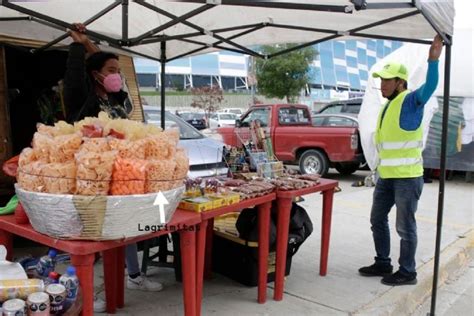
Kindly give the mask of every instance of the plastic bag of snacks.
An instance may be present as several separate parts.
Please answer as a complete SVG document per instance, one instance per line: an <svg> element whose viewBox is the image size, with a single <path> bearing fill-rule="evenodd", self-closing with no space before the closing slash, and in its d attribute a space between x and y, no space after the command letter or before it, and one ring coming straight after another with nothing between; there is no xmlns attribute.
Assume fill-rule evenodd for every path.
<svg viewBox="0 0 474 316"><path fill-rule="evenodd" d="M38 123L36 127L37 127L37 132L40 134L47 136L53 137L57 134L56 133L54 126L51 126L40 123Z"/></svg>
<svg viewBox="0 0 474 316"><path fill-rule="evenodd" d="M71 134L75 133L74 132L74 126L65 122L66 121L59 121L54 124L54 126L50 126L42 124L41 123L37 124L37 129L38 133L52 137L57 136Z"/></svg>
<svg viewBox="0 0 474 316"><path fill-rule="evenodd" d="M76 155L76 159L77 171L76 194L83 195L107 195L109 190L111 177L112 177L113 166L117 153L116 151L111 151L99 153L79 151Z"/></svg>
<svg viewBox="0 0 474 316"><path fill-rule="evenodd" d="M92 124L90 125L83 125L81 129L81 133L84 137L93 138L101 138L103 135L103 129L101 125L99 124Z"/></svg>
<svg viewBox="0 0 474 316"><path fill-rule="evenodd" d="M54 146L51 146L49 153L49 161L52 163L63 163L71 161L74 159L74 155L79 149L81 145L82 141L82 137L80 133L76 133L72 134L64 135L57 136L53 138Z"/></svg>
<svg viewBox="0 0 474 316"><path fill-rule="evenodd" d="M36 158L35 151L31 148L28 147L23 149L19 157L18 166L21 167L22 167L33 162L37 160Z"/></svg>
<svg viewBox="0 0 474 316"><path fill-rule="evenodd" d="M52 137L47 135L46 135L36 132L33 137L33 149L35 153L37 160L45 162L49 162L50 154L51 150L54 145L54 141Z"/></svg>
<svg viewBox="0 0 474 316"><path fill-rule="evenodd" d="M130 159L145 159L145 153L147 144L148 143L144 140L131 141L123 139L118 139L110 137L108 140L110 146L112 150L117 150L118 154L121 158Z"/></svg>
<svg viewBox="0 0 474 316"><path fill-rule="evenodd" d="M74 161L66 163L55 163L45 164L42 169L43 180L45 185L45 192L49 193L58 194L71 194L75 193L76 183L76 166Z"/></svg>
<svg viewBox="0 0 474 316"><path fill-rule="evenodd" d="M175 159L176 165L173 177L173 179L178 179L182 180L182 179L186 178L189 168L189 159L184 149L180 148L179 147L176 151Z"/></svg>
<svg viewBox="0 0 474 316"><path fill-rule="evenodd" d="M166 129L163 133L165 138L169 140L175 146L175 148L178 143L180 138L180 132L179 128L168 128L170 129Z"/></svg>
<svg viewBox="0 0 474 316"><path fill-rule="evenodd" d="M45 186L42 174L42 170L45 164L42 162L36 161L29 164L26 164L18 168L17 179L18 183L25 191L44 192L45 190Z"/></svg>
<svg viewBox="0 0 474 316"><path fill-rule="evenodd" d="M103 152L110 151L111 149L106 138L91 138L83 137L83 142L80 148L80 151L84 151L100 153Z"/></svg>
<svg viewBox="0 0 474 316"><path fill-rule="evenodd" d="M176 146L172 140L165 138L167 137L165 133L160 133L162 134L151 136L146 138L145 155L145 159L150 160L173 159L175 155L176 150Z"/></svg>
<svg viewBox="0 0 474 316"><path fill-rule="evenodd" d="M117 157L115 161L112 176L112 181L110 187L110 191L111 195L118 195L141 194L145 194L145 186L147 162L148 161L136 159L125 159Z"/></svg>
<svg viewBox="0 0 474 316"><path fill-rule="evenodd" d="M172 160L149 160L147 165L146 184L146 193L159 192L159 191L168 190L172 187L173 183L169 180L173 179L173 175L176 167L176 162Z"/></svg>

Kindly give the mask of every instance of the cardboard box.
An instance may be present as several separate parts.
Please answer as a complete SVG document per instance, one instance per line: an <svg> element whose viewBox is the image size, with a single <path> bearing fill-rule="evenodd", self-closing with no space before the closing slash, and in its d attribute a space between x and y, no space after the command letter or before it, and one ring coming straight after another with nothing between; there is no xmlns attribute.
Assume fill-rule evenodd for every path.
<svg viewBox="0 0 474 316"><path fill-rule="evenodd" d="M212 194L207 196L209 197L217 199L221 199L223 200L223 204L220 206L226 206L238 203L240 202L240 195L236 193L225 193L221 194L217 193L218 194Z"/></svg>
<svg viewBox="0 0 474 316"><path fill-rule="evenodd" d="M181 200L179 204L179 208L186 210L188 210L198 212L202 212L207 211L213 209L213 200L206 197L196 197L194 198L190 198Z"/></svg>

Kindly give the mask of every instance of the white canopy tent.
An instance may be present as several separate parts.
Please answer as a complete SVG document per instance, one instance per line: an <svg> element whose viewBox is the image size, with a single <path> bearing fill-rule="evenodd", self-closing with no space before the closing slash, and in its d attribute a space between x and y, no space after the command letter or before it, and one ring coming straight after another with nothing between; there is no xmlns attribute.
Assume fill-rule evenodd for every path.
<svg viewBox="0 0 474 316"><path fill-rule="evenodd" d="M442 34L452 35L453 7L450 1L436 1L424 0L418 1L396 0L367 1L365 8L357 11L356 6L347 0L288 1L198 0L190 1L156 0L116 1L76 0L24 1L4 0L0 10L0 36L37 40L48 42L55 40L74 22L91 22L88 28L90 36L112 46L126 47L133 51L161 61L161 43L166 41L166 60L192 54L204 53L221 49L229 49L256 56L265 57L250 48L256 45L286 43L296 43L308 45L334 38L343 39L358 37L397 39L410 42L427 43L426 39L432 39L436 33L431 24ZM59 44L68 44L70 39L63 37Z"/></svg>
<svg viewBox="0 0 474 316"><path fill-rule="evenodd" d="M0 5L0 43L16 43L18 39L30 39L44 44L40 50L56 45L67 45L70 41L65 31L76 21L88 25L88 35L102 44L140 56L158 60L163 64L161 74L163 83L166 62L180 57L223 49L263 58L269 58L289 52L285 50L265 57L254 49L255 45L289 43L298 43L292 50L333 39L368 38L394 40L423 44L429 44L436 33L441 35L446 45L446 68L444 86L444 105L443 136L446 134L448 109L451 53L450 49L453 32L454 10L453 0L256 0L252 1L242 0L103 0L1 0ZM444 177L440 182L440 190L438 212L438 229L436 244L431 313L435 310L444 195ZM444 176L447 139L443 138L441 157L441 169ZM164 118L164 85L162 85L162 118Z"/></svg>

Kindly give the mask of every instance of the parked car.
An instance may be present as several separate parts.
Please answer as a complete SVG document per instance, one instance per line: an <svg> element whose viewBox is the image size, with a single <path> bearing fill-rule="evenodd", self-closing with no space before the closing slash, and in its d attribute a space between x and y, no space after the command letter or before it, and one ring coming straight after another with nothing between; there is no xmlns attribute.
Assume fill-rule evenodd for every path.
<svg viewBox="0 0 474 316"><path fill-rule="evenodd" d="M312 116L312 120L313 126L325 126L346 127L358 127L358 120L355 114L317 114Z"/></svg>
<svg viewBox="0 0 474 316"><path fill-rule="evenodd" d="M349 113L345 113L343 114L317 114L312 116L312 120L313 126L336 127L353 127L358 128L358 121L357 114ZM355 164L351 164L337 163L334 167L342 174L350 174L356 171L357 169ZM364 157L360 159L360 166L357 168L364 170L369 170L364 155ZM362 147L360 137L358 139L359 144L358 145L362 152Z"/></svg>
<svg viewBox="0 0 474 316"><path fill-rule="evenodd" d="M224 127L218 128L218 132L222 135L225 143L234 146L238 146L250 138L250 121L259 120L262 127L271 140L275 155L279 160L289 164L299 165L300 172L305 174L317 173L325 176L330 166L337 167L339 172L344 174L356 172L363 157L357 126L335 128L323 126L313 126L309 110L306 105L294 104L276 104L274 105L254 105L237 121L235 127Z"/></svg>
<svg viewBox="0 0 474 316"><path fill-rule="evenodd" d="M206 137L200 132L192 126L179 117L167 111L165 113L165 128L179 127L180 133L180 140L178 146L182 147L186 149L190 160L190 169L188 176L192 178L201 177L206 177L220 175L226 175L228 170L226 164L223 160L224 144L220 141ZM161 112L158 107L150 106L143 106L145 121L149 124L156 124L161 126Z"/></svg>
<svg viewBox="0 0 474 316"><path fill-rule="evenodd" d="M355 98L347 100L330 102L319 110L317 114L327 114L344 113L348 113L357 114L360 112L360 108L362 103L363 98Z"/></svg>
<svg viewBox="0 0 474 316"><path fill-rule="evenodd" d="M199 130L206 129L207 127L207 121L205 113L201 112L179 112L178 115L180 117L185 121L190 124L194 127Z"/></svg>
<svg viewBox="0 0 474 316"><path fill-rule="evenodd" d="M240 108L227 108L217 111L220 113L231 113L235 114L239 116L243 114L245 112Z"/></svg>
<svg viewBox="0 0 474 316"><path fill-rule="evenodd" d="M219 127L230 126L235 126L235 120L239 118L239 116L233 113L219 113L219 112L211 115L209 121L209 126L211 129L215 129Z"/></svg>

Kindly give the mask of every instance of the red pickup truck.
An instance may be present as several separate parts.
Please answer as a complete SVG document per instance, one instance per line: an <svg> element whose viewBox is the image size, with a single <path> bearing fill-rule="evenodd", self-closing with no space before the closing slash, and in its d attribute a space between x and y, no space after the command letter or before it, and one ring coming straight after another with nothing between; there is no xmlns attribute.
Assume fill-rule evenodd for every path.
<svg viewBox="0 0 474 316"><path fill-rule="evenodd" d="M254 105L236 121L235 127L222 127L217 130L221 134L225 143L232 146L238 146L249 139L249 129L251 121L258 120L265 131L266 135L271 137L274 150L277 159L288 164L298 165L301 173L306 174L318 173L323 176L328 172L329 167L334 167L342 174L350 174L356 171L363 160L363 154L359 139L358 129L354 127L321 127L313 126L309 109L306 105L292 104L276 104L272 105Z"/></svg>

